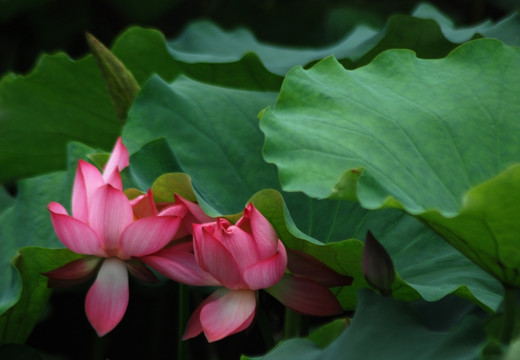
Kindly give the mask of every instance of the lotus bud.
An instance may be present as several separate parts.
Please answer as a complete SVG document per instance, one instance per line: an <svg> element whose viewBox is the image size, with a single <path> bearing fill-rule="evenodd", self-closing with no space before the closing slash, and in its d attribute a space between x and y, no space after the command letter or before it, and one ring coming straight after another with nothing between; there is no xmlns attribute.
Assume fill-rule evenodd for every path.
<svg viewBox="0 0 520 360"><path fill-rule="evenodd" d="M385 249L377 240L369 230L367 233L365 245L363 253L362 264L363 272L366 280L372 287L380 291L383 296L392 296L392 285L395 280L395 271L393 263L389 255Z"/></svg>

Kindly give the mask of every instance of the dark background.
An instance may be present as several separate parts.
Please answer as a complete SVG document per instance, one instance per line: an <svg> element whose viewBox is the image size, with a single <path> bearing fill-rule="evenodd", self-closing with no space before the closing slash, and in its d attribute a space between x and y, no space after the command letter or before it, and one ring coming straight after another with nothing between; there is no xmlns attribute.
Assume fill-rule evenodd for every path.
<svg viewBox="0 0 520 360"><path fill-rule="evenodd" d="M414 0L387 1L383 0L228 0L30 0L2 0L0 6L0 74L10 71L25 73L31 69L40 54L64 51L74 58L84 55L87 51L84 34L87 30L106 44L111 45L115 37L131 25L138 25L157 28L170 38L177 36L189 21L196 19L210 19L228 30L241 25L251 29L260 40L279 44L317 46L328 44L341 38L356 24L365 23L381 29L389 16L396 13L410 14L420 1ZM520 0L439 0L430 2L451 18L458 26L471 25L486 19L499 20L520 7Z"/></svg>

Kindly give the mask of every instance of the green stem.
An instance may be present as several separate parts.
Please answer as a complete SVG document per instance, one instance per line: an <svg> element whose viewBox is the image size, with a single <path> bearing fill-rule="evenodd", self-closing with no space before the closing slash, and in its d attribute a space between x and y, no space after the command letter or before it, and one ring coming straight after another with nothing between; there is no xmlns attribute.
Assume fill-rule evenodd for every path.
<svg viewBox="0 0 520 360"><path fill-rule="evenodd" d="M513 334L515 326L516 315L516 292L515 288L505 286L504 305L504 322L501 334L501 339L502 343L508 345L513 338Z"/></svg>
<svg viewBox="0 0 520 360"><path fill-rule="evenodd" d="M94 347L93 351L94 353L92 358L97 360L106 359L106 353L107 351L110 334L109 334L102 337L98 337L94 335L95 338L94 343Z"/></svg>
<svg viewBox="0 0 520 360"><path fill-rule="evenodd" d="M179 284L178 290L179 302L178 325L179 336L178 345L178 353L177 360L186 360L188 355L187 348L187 343L182 340L181 334L183 334L185 330L186 325L188 321L189 311L189 295L188 286L183 284Z"/></svg>
<svg viewBox="0 0 520 360"><path fill-rule="evenodd" d="M301 315L287 308L285 310L284 339L286 340L291 338L298 337L301 335L302 320Z"/></svg>
<svg viewBox="0 0 520 360"><path fill-rule="evenodd" d="M262 307L259 306L258 309L257 319L258 323L264 343L266 350L267 351L273 348L275 344L274 341L272 334L272 330L269 321L265 312Z"/></svg>

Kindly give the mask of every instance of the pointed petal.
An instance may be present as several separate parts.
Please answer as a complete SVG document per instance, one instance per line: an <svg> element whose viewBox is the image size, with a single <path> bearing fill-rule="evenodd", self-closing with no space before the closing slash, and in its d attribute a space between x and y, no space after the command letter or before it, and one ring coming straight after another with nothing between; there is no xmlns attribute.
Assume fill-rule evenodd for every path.
<svg viewBox="0 0 520 360"><path fill-rule="evenodd" d="M282 243L278 239L279 243L278 247L279 251L277 253L270 257L254 264L243 271L243 276L245 281L249 286L249 288L255 290L267 288L272 286L280 280L284 274L287 266L287 254Z"/></svg>
<svg viewBox="0 0 520 360"><path fill-rule="evenodd" d="M256 295L255 291L249 290L239 290L227 291L224 289L219 289L216 293L217 298L201 308L200 315L200 322L205 335L209 342L213 342L243 330L249 326L254 318L256 306Z"/></svg>
<svg viewBox="0 0 520 360"><path fill-rule="evenodd" d="M196 336L203 332L202 326L200 320L200 313L203 307L207 304L219 298L218 291L216 291L203 301L195 310L188 321L185 331L182 337L182 340L187 340Z"/></svg>
<svg viewBox="0 0 520 360"><path fill-rule="evenodd" d="M80 159L78 162L76 174L74 182L72 198L72 213L74 217L86 223L88 222L88 208L89 200L95 190L104 185L104 181L102 176L98 169L95 166Z"/></svg>
<svg viewBox="0 0 520 360"><path fill-rule="evenodd" d="M54 202L50 202L47 207L48 209L51 213L51 215L53 214L60 215L64 215L69 216L67 211L60 203Z"/></svg>
<svg viewBox="0 0 520 360"><path fill-rule="evenodd" d="M201 231L194 231L194 249L196 255L198 251L197 260L201 268L212 275L224 286L232 290L243 283L239 266L231 254L209 231L207 227L201 224ZM194 223L194 230L199 226Z"/></svg>
<svg viewBox="0 0 520 360"><path fill-rule="evenodd" d="M107 254L111 256L116 255L119 247L121 235L125 229L133 220L133 212L129 200L122 191L116 189L110 185L105 185L96 190L93 195L90 207L90 211L89 218L91 227L94 229L102 240L102 244Z"/></svg>
<svg viewBox="0 0 520 360"><path fill-rule="evenodd" d="M210 274L202 270L197 263L193 253L183 249L184 246L172 246L151 255L140 258L139 259L163 275L175 281L189 285L196 286L217 286L221 284Z"/></svg>
<svg viewBox="0 0 520 360"><path fill-rule="evenodd" d="M101 240L94 230L84 223L68 215L66 211L60 203L53 202L48 205L48 209L51 214L51 220L57 236L62 243L68 248L74 252L81 254L105 256L104 252L101 245Z"/></svg>
<svg viewBox="0 0 520 360"><path fill-rule="evenodd" d="M191 223L186 219L192 217L189 213L187 208L182 204L174 204L166 207L161 210L158 215L161 216L177 216L182 219L180 224L179 229L173 240L177 240L192 234ZM190 230L188 229L188 222Z"/></svg>
<svg viewBox="0 0 520 360"><path fill-rule="evenodd" d="M343 309L336 298L329 289L311 280L299 278L291 275L285 275L278 283L265 290L290 309L304 314L316 316L328 316L342 313Z"/></svg>
<svg viewBox="0 0 520 360"><path fill-rule="evenodd" d="M181 205L173 204L161 209L161 210L158 215L161 216L177 216L183 218L188 213L188 209Z"/></svg>
<svg viewBox="0 0 520 360"><path fill-rule="evenodd" d="M110 157L104 168L103 177L107 183L109 183L107 180L113 172L119 172L129 165L129 154L127 149L122 142L121 136L117 140Z"/></svg>
<svg viewBox="0 0 520 360"><path fill-rule="evenodd" d="M153 272L149 269L140 261L136 259L132 259L127 261L126 262L127 268L131 275L135 277L144 282L155 284L159 282L159 280Z"/></svg>
<svg viewBox="0 0 520 360"><path fill-rule="evenodd" d="M118 190L123 190L123 186L121 176L119 172L118 171L114 171L109 174L105 176L104 175L105 184L109 184L113 187Z"/></svg>
<svg viewBox="0 0 520 360"><path fill-rule="evenodd" d="M205 214L199 204L189 201L177 194L174 195L175 200L175 204L181 204L187 208L189 212L194 218L193 222L200 223L206 223L215 221L215 219Z"/></svg>
<svg viewBox="0 0 520 360"><path fill-rule="evenodd" d="M341 275L323 263L306 253L293 249L287 249L288 261L288 269L295 275L315 281L327 287L350 285L354 281L352 277L345 275Z"/></svg>
<svg viewBox="0 0 520 360"><path fill-rule="evenodd" d="M134 199L130 200L132 206L134 217L138 219L150 216L154 216L158 214L158 213L151 189L149 189L147 193L139 196Z"/></svg>
<svg viewBox="0 0 520 360"><path fill-rule="evenodd" d="M77 285L89 280L95 273L102 258L92 256L88 256L83 258L72 261L61 267L43 274L48 277L48 287L60 287Z"/></svg>
<svg viewBox="0 0 520 360"><path fill-rule="evenodd" d="M278 236L273 227L265 217L264 217L250 202L244 211L244 216L236 222L236 227L237 226L243 229L247 232L251 233L256 243L260 258L266 258L271 256L277 252Z"/></svg>
<svg viewBox="0 0 520 360"><path fill-rule="evenodd" d="M216 229L213 234L214 238L218 239L230 253L242 270L257 262L261 259L258 252L255 240L251 234L234 225L230 225L225 219L217 219L217 224ZM269 255L271 256L276 252L274 252Z"/></svg>
<svg viewBox="0 0 520 360"><path fill-rule="evenodd" d="M129 297L128 286L128 275L125 262L115 258L109 258L104 261L99 272L96 280L88 292L86 297L85 308L88 319L100 337L111 331L122 319L126 311Z"/></svg>
<svg viewBox="0 0 520 360"><path fill-rule="evenodd" d="M120 249L118 256L125 259L132 257L140 257L151 254L160 250L166 246L171 241L178 230L181 222L180 217L168 216L150 216L138 220L130 224L124 231L121 237Z"/></svg>

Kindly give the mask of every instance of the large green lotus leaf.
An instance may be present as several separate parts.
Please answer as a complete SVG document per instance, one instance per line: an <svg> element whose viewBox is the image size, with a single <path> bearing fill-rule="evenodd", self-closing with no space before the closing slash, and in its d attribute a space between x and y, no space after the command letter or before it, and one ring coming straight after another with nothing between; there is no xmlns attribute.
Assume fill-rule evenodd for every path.
<svg viewBox="0 0 520 360"><path fill-rule="evenodd" d="M427 303L421 302L407 303L390 298L384 298L366 290L359 293L360 303L352 322L331 344L322 349L315 342L305 339L297 339L286 341L275 348L268 354L262 357L250 358L243 356L242 359L270 360L287 359L309 360L338 359L358 360L371 359L406 360L435 360L439 359L470 360L481 359L480 354L486 340L483 320L471 314L474 310L473 305L456 298L450 297L436 303Z"/></svg>
<svg viewBox="0 0 520 360"><path fill-rule="evenodd" d="M13 202L14 202L14 198L8 193L4 187L0 187L0 213L4 210L11 206L12 206Z"/></svg>
<svg viewBox="0 0 520 360"><path fill-rule="evenodd" d="M439 25L445 37L450 41L456 43L462 43L480 35L486 37L495 38L501 40L510 45L520 45L520 17L518 13L515 13L502 20L497 23L493 23L490 19L471 27L457 28L452 20L443 14L436 8L430 4L426 3L422 3L411 13L415 17L435 20Z"/></svg>
<svg viewBox="0 0 520 360"><path fill-rule="evenodd" d="M386 51L368 66L352 71L345 70L331 57L307 71L297 68L288 75L276 106L264 112L260 125L266 135L265 158L279 167L281 182L286 190L299 190L318 198L332 196L359 200L363 207L374 209L387 206L401 208L432 223L441 223L435 228L459 248L465 242L464 253L501 280L511 282L509 277L490 269L491 265L505 260L494 247L492 237L502 239L511 229L495 226L489 232L489 241L480 240L481 233L470 235L461 219L450 222L448 231L439 231L447 224L439 218L453 218L462 213L464 196L468 190L498 174L520 159L520 148L515 144L520 132L518 122L519 104L516 100L520 90L520 49L506 46L495 40L484 39L473 41L461 46L446 58L439 60L420 60L407 50ZM480 250L486 248L486 259L478 260L469 249ZM455 241L445 234L458 228L455 234L468 236ZM507 259L507 267L513 266L514 261ZM470 216L476 221L478 210Z"/></svg>
<svg viewBox="0 0 520 360"><path fill-rule="evenodd" d="M232 89L205 84L183 77L179 78L170 85L158 77L153 77L143 88L129 114L128 120L123 131L123 138L130 152L134 152L150 141L164 137L171 148L181 169L192 177L194 186L203 198L223 214L241 212L248 198L264 188L279 188L275 167L264 162L261 153L263 138L258 125L257 113L264 107L275 101L277 94L273 92L263 92Z"/></svg>
<svg viewBox="0 0 520 360"><path fill-rule="evenodd" d="M410 15L392 15L383 29L377 30L364 26L358 26L337 43L319 48L292 48L259 42L251 32L242 28L226 31L208 21L199 21L191 23L177 39L168 42L168 51L174 58L190 64L219 63L227 63L239 61L242 57L251 52L257 55L268 70L273 74L284 75L293 67L297 65L304 66L332 55L339 59L341 63L351 69L368 63L382 51L394 48L406 48L415 51L420 58L442 58L459 44L478 36L494 37L504 41L511 45L518 45L520 38L514 35L520 31L519 16L515 14L497 24L489 21L466 28L456 28L451 20L431 5L422 4ZM190 77L196 77L185 71Z"/></svg>
<svg viewBox="0 0 520 360"><path fill-rule="evenodd" d="M44 309L47 301L51 293L51 289L47 288L47 278L42 273L48 272L80 257L67 249L50 249L35 247L27 247L19 250L17 255L13 262L20 274L23 280L23 286L19 300L16 304L0 316L0 344L15 343L22 344L26 341Z"/></svg>
<svg viewBox="0 0 520 360"><path fill-rule="evenodd" d="M223 61L211 61L211 59L200 59L201 61L194 63L176 55L162 33L156 30L137 27L132 27L119 36L111 49L115 55L128 67L139 83L143 83L150 78L153 74L157 74L167 81L173 81L177 76L184 74L197 80L229 87L262 90L278 90L282 81L282 77L269 72L254 53L242 53L239 57ZM202 38L197 41L210 41L216 39L206 39ZM221 48L222 52L226 50Z"/></svg>
<svg viewBox="0 0 520 360"><path fill-rule="evenodd" d="M124 187L125 189L131 187L137 188L144 192L148 189L152 187L153 183L163 174L179 171L181 170L175 159L170 148L164 138L161 138L146 144L140 149L130 156L130 164L128 168L124 170L122 174Z"/></svg>
<svg viewBox="0 0 520 360"><path fill-rule="evenodd" d="M358 26L343 39L336 44L322 48L292 48L269 44L260 43L249 30L241 28L230 31L225 31L210 21L198 21L190 24L178 38L168 42L170 53L176 58L188 63L227 63L237 61L250 52L255 53L270 72L283 76L291 68L296 65L304 65L331 55L335 54L339 57L352 51L374 37L379 32L366 26Z"/></svg>
<svg viewBox="0 0 520 360"><path fill-rule="evenodd" d="M65 168L66 164L66 144L73 139L92 146L110 149L122 125L116 118L106 87L94 62L91 57L76 61L63 54L57 54L52 56L45 55L41 57L35 69L27 76L8 74L1 79L0 86L0 120L2 124L0 135L3 139L0 148L0 165L2 169L0 176L0 182Z"/></svg>
<svg viewBox="0 0 520 360"><path fill-rule="evenodd" d="M460 212L454 217L445 217L436 211L430 211L420 215L426 222L462 252L483 268L508 285L518 287L520 283L518 276L520 269L520 251L519 247L520 225L518 218L520 207L520 164L516 164L501 173L494 178L470 189L464 197Z"/></svg>

